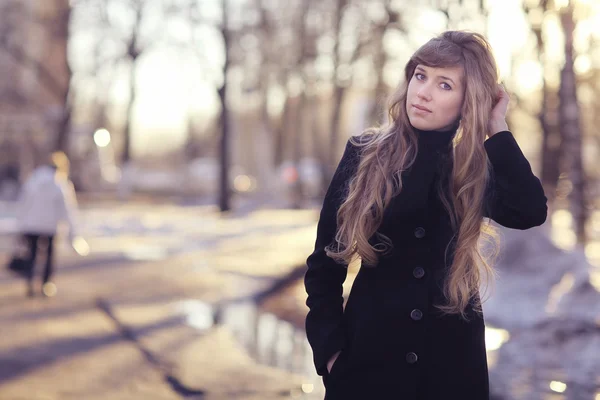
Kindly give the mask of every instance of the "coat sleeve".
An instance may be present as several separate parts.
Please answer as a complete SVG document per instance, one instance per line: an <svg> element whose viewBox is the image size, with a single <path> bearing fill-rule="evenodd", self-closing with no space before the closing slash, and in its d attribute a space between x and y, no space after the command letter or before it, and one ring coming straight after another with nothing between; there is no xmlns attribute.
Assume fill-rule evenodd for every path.
<svg viewBox="0 0 600 400"><path fill-rule="evenodd" d="M547 199L540 181L533 173L531 167L510 131L502 131L487 139L484 144L485 148L493 169L493 174L486 192L486 198L484 206L484 216L492 219L499 224L505 227L523 230L538 226L545 222L547 215Z"/></svg>
<svg viewBox="0 0 600 400"><path fill-rule="evenodd" d="M75 216L77 211L77 198L73 183L69 180L66 180L58 185L60 197L60 202L58 212L60 219L66 221L68 225L69 238L72 241L76 234Z"/></svg>
<svg viewBox="0 0 600 400"><path fill-rule="evenodd" d="M350 179L354 173L358 164L358 148L348 141L343 155L326 193L317 226L317 234L314 251L307 259L307 269L304 279L305 288L308 296L306 301L309 311L306 320L306 329L307 337L313 351L313 358L318 375L325 375L327 371L327 362L334 354L345 346L345 336L343 322L343 290L342 285L347 275L347 265L338 264L326 254L325 247L334 241L337 228L337 212L343 200Z"/></svg>

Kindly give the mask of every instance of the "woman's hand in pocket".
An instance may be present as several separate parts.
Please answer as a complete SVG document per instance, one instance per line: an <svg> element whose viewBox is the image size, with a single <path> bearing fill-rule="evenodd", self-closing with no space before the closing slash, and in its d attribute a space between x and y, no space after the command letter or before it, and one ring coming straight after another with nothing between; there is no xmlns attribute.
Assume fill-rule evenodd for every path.
<svg viewBox="0 0 600 400"><path fill-rule="evenodd" d="M327 364L327 368L329 374L330 373L333 366L341 352L341 350L337 352L330 358L330 359Z"/></svg>

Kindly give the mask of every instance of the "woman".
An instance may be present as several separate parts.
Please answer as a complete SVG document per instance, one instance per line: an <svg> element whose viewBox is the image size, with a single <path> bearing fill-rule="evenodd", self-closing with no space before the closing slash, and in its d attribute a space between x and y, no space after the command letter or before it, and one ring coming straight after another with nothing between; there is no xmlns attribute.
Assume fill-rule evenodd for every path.
<svg viewBox="0 0 600 400"><path fill-rule="evenodd" d="M504 120L510 98L498 83L496 64L488 42L479 34L451 30L431 40L416 51L405 67L405 81L391 98L388 126L368 130L359 137L350 139L326 195L320 215L314 252L308 257L305 281L309 311L306 321L307 337L312 348L317 373L323 376L327 400L344 399L489 399L489 391L483 317L481 313L480 285L490 280L493 270L478 245L478 240L495 238L487 217L508 228L526 229L543 224L547 215L546 197L541 186ZM357 255L362 261L345 308L343 304L342 287L349 262Z"/></svg>
<svg viewBox="0 0 600 400"><path fill-rule="evenodd" d="M56 286L51 280L54 270L53 258L55 239L60 221L67 221L68 227L69 242L73 243L74 233L74 219L77 207L75 191L72 184L68 178L68 161L63 153L52 153L52 161L35 169L22 188L18 201L18 212L17 216L19 229L26 240L29 249L27 281L27 296L34 296L34 279L38 245L41 241L46 247L45 267L42 278L41 294L47 297L56 295Z"/></svg>

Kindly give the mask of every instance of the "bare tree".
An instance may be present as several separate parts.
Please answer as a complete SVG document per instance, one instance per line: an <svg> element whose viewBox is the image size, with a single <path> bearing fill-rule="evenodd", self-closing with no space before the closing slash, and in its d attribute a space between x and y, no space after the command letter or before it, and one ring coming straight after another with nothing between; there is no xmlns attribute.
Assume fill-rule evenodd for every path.
<svg viewBox="0 0 600 400"><path fill-rule="evenodd" d="M565 146L565 162L572 188L570 195L570 206L573 217L575 233L579 244L584 244L586 240L585 224L587 217L585 190L586 179L582 161L582 134L580 124L580 113L577 95L576 76L574 69L573 33L576 26L573 17L573 5L569 3L569 6L564 8L560 14L562 26L565 37L565 62L561 72L561 80L559 92L560 100L560 129L563 134Z"/></svg>
<svg viewBox="0 0 600 400"><path fill-rule="evenodd" d="M140 62L145 55L162 46L168 44L175 46L180 45L175 40L169 37L164 28L166 22L171 18L186 13L188 4L182 1L168 0L153 1L143 0L78 0L74 2L73 11L76 15L73 28L77 34L86 33L93 42L91 47L100 49L100 63L96 66L100 69L117 65L128 66L128 98L125 110L125 118L121 159L124 164L132 159L131 143L133 124L133 117L138 94L136 83ZM94 69L86 71L77 71L81 74L93 77L99 74L99 70ZM155 13L160 13L162 17L161 23L149 23Z"/></svg>
<svg viewBox="0 0 600 400"><path fill-rule="evenodd" d="M227 78L230 62L230 47L229 14L230 6L228 0L222 0L222 21L221 32L223 39L224 58L223 73L223 82L218 91L221 105L221 112L220 121L221 127L220 150L220 178L219 207L222 212L227 211L231 208L230 201L231 196L229 182L229 141L230 137L229 120L229 110L227 102Z"/></svg>
<svg viewBox="0 0 600 400"><path fill-rule="evenodd" d="M559 102L558 97L558 93L548 85L548 80L546 73L542 73L542 99L539 111L537 117L542 131L541 172L541 179L546 192L551 201L553 202L560 173L559 161L562 157L560 144L562 140L561 131L558 125L558 108ZM537 59L541 66L546 65L548 61L546 58L546 44L544 39L543 24L544 16L549 12L549 4L548 0L542 0L535 7L531 7L528 3L524 3L524 11L528 15L536 41L536 47Z"/></svg>
<svg viewBox="0 0 600 400"><path fill-rule="evenodd" d="M383 38L387 31L394 29L403 32L407 31L401 22L401 14L397 8L392 7L392 2L388 0L384 0L383 7L385 11L384 18L375 24L373 36L373 60L376 76L376 83L374 96L374 100L368 114L370 124L378 124L382 122L382 105L384 105L388 89L383 77L384 68L388 61L389 56L383 47Z"/></svg>
<svg viewBox="0 0 600 400"><path fill-rule="evenodd" d="M340 58L341 25L344 9L348 5L348 0L335 0L332 31L334 36L334 44L332 52L333 70L333 108L331 119L329 148L329 152L326 166L323 170L325 173L324 185L328 185L333 175L333 166L336 152L339 146L340 117L345 88L346 85L340 82L339 74L340 72Z"/></svg>
<svg viewBox="0 0 600 400"><path fill-rule="evenodd" d="M295 115L293 127L293 136L292 161L297 170L302 156L302 134L305 121L303 113L305 109L307 77L305 73L304 68L310 55L309 44L307 38L307 21L311 0L301 2L297 23L298 34L297 38L299 47L296 64L300 68L295 72L299 74L305 87L299 97L299 101L295 111ZM303 199L302 186L301 181L298 177L294 182L292 190L293 190L292 208L301 208Z"/></svg>
<svg viewBox="0 0 600 400"><path fill-rule="evenodd" d="M136 75L140 57L144 50L143 45L141 46L140 29L143 18L144 4L144 0L129 0L129 4L133 11L135 16L134 23L129 36L126 40L127 44L126 57L130 60L129 83L129 100L127 106L126 121L125 126L122 159L122 163L128 163L131 158L131 135L134 107L137 98Z"/></svg>
<svg viewBox="0 0 600 400"><path fill-rule="evenodd" d="M327 166L324 170L325 179L323 184L327 185L332 176L338 156L342 124L341 115L348 91L354 87L354 71L357 62L369 60L373 68L372 72L376 80L374 97L376 100L368 112L368 120L372 123L372 115L379 112L380 105L377 99L383 95L387 90L383 81L383 67L387 56L384 51L382 38L386 30L398 28L396 16L400 15L391 6L391 0L381 0L376 2L366 1L336 0L335 4L332 30L335 40L332 54L334 70L332 83L333 89L331 101L332 111L330 120L328 156L325 161ZM383 11L380 17L369 16L368 8L377 8Z"/></svg>

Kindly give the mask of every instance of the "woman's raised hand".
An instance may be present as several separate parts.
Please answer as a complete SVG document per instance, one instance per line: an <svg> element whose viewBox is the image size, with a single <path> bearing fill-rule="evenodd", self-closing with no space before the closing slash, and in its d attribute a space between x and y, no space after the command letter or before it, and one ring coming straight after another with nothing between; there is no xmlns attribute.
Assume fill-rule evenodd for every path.
<svg viewBox="0 0 600 400"><path fill-rule="evenodd" d="M489 135L490 137L497 133L508 129L506 121L506 115L510 98L508 94L502 85L498 83L498 92L495 105L492 110L490 115L489 130Z"/></svg>

